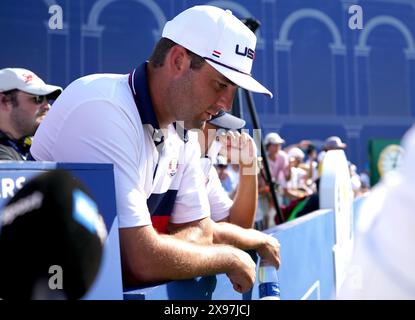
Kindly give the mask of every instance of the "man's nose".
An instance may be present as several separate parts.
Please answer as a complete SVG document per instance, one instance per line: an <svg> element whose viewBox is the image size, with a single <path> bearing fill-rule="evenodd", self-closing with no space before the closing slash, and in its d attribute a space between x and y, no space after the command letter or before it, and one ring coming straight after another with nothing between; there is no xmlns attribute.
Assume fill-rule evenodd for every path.
<svg viewBox="0 0 415 320"><path fill-rule="evenodd" d="M233 103L234 97L237 89L236 85L235 87L229 87L219 98L216 104L219 107L225 111L229 112L231 110Z"/></svg>
<svg viewBox="0 0 415 320"><path fill-rule="evenodd" d="M47 100L45 103L41 105L40 110L43 111L49 111L51 107L51 106Z"/></svg>

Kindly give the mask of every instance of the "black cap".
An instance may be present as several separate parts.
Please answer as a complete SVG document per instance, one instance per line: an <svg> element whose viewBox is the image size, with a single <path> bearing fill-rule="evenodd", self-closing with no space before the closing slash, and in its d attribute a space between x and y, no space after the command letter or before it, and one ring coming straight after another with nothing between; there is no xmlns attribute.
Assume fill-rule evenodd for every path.
<svg viewBox="0 0 415 320"><path fill-rule="evenodd" d="M225 129L228 130L238 130L244 127L246 122L244 120L222 110L220 110L217 115L214 116L209 120L207 122L219 128Z"/></svg>
<svg viewBox="0 0 415 320"><path fill-rule="evenodd" d="M62 170L57 170L44 173L29 181L9 202L0 214L0 298L7 299L80 299L87 291L93 283L100 266L106 231L104 222L98 212L96 204L92 197L82 184L69 173ZM58 275L61 269L61 288L58 281L50 278ZM56 285L51 288L50 281Z"/></svg>

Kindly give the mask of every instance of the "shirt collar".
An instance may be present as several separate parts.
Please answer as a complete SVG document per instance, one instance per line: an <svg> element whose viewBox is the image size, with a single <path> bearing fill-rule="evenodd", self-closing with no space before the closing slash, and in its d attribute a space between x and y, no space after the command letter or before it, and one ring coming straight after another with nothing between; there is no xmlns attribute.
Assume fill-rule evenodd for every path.
<svg viewBox="0 0 415 320"><path fill-rule="evenodd" d="M153 105L151 99L147 79L147 63L143 63L138 67L131 72L129 76L129 84L138 110L140 115L141 120L143 124L150 124L155 129L160 129L159 123L155 114Z"/></svg>
<svg viewBox="0 0 415 320"><path fill-rule="evenodd" d="M0 144L8 145L8 146L13 148L23 159L24 160L26 160L27 155L31 146L32 141L30 136L26 136L16 140L8 137L4 132L0 131Z"/></svg>
<svg viewBox="0 0 415 320"><path fill-rule="evenodd" d="M175 122L173 124L175 129L177 133L184 143L187 143L189 139L188 136L188 130L184 128L179 123Z"/></svg>
<svg viewBox="0 0 415 320"><path fill-rule="evenodd" d="M157 119L151 99L148 85L147 62L144 62L130 73L129 78L129 85L133 95L135 102L137 108L141 118L142 124L148 124L152 126L153 130L152 136L155 144L157 146L163 142L164 142L164 136ZM176 123L173 123L177 133L180 137L185 143L188 141L188 137L187 130L178 126L176 127Z"/></svg>

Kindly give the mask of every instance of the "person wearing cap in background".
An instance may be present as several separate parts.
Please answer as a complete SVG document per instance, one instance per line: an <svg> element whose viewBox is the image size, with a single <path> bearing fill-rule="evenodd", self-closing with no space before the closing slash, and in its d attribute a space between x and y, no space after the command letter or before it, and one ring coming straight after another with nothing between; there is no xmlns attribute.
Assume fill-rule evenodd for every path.
<svg viewBox="0 0 415 320"><path fill-rule="evenodd" d="M325 151L342 149L340 150L342 150L346 149L347 145L348 144L343 143L340 137L336 136L332 136L327 138L323 146L323 150Z"/></svg>
<svg viewBox="0 0 415 320"><path fill-rule="evenodd" d="M214 243L230 244L244 250L256 250L260 256L279 268L280 261L278 240L271 236L253 229L258 199L257 187L258 183L257 149L254 140L245 132L240 133L237 131L245 125L245 121L221 110L217 115L208 120L202 131L197 132L202 156L200 160L203 171L206 178L206 191L209 201L210 213L212 221L213 239ZM234 199L231 200L222 186L217 172L213 166L214 160L233 163L240 165L240 181Z"/></svg>
<svg viewBox="0 0 415 320"><path fill-rule="evenodd" d="M342 141L340 137L336 136L332 136L327 138L323 146L321 151L318 156L318 176L321 176L323 166L323 162L325 154L331 150L345 150L347 148L347 144ZM361 185L362 185L359 174L357 172L357 166L349 161L348 160L349 172L351 180L351 184L354 196L355 197L361 195Z"/></svg>
<svg viewBox="0 0 415 320"><path fill-rule="evenodd" d="M162 35L148 61L142 64L127 75L109 74L94 74L76 80L67 87L58 99L35 135L31 151L32 156L37 160L75 162L113 163L123 276L124 285L142 285L150 282L191 278L196 276L226 273L237 292L244 292L251 288L255 279L255 264L247 253L232 246L212 244L212 231L209 226L209 204L205 191L203 175L200 165L200 150L197 143L188 138L187 129L202 128L205 122L221 110L230 110L238 85L250 91L273 95L250 75L256 46L256 35L230 12L213 6L195 6L184 11L165 24ZM186 233L186 240L180 239Z"/></svg>
<svg viewBox="0 0 415 320"><path fill-rule="evenodd" d="M62 91L61 87L47 84L30 70L19 68L5 68L0 70L0 160L7 160L16 161L27 160L32 137L50 108L49 101L57 98Z"/></svg>
<svg viewBox="0 0 415 320"><path fill-rule="evenodd" d="M281 147L285 142L278 133L272 132L266 135L264 142L266 148L268 160L270 165L271 174L277 183L285 180L289 180L290 176L289 163L288 155Z"/></svg>
<svg viewBox="0 0 415 320"><path fill-rule="evenodd" d="M293 147L288 151L289 163L289 167L291 172L290 179L283 182L282 185L283 193L286 199L288 204L292 201L298 200L310 195L314 192L307 185L307 181L310 177L310 173L306 169L301 166L305 157L304 153L301 149L297 147Z"/></svg>
<svg viewBox="0 0 415 320"><path fill-rule="evenodd" d="M270 169L271 177L276 186L282 185L285 181L290 179L290 172L288 156L286 152L282 150L282 146L285 142L278 133L272 132L265 135L264 144L266 149L268 161ZM261 173L259 184L259 195L260 207L263 213L264 219L264 228L266 229L273 226L275 221L274 217L276 214L276 210L272 201L269 187L265 182L265 177L263 172ZM281 192L278 193L281 203Z"/></svg>
<svg viewBox="0 0 415 320"><path fill-rule="evenodd" d="M221 185L223 189L226 193L228 197L226 198L230 198L230 195L234 193L235 191L235 187L232 180L228 170L228 166L229 167L227 158L219 154L216 158L216 162L214 166L216 169L220 182ZM207 159L201 159L202 164L202 168L202 169L206 169L203 166L203 165L207 165L207 164L204 164L202 160L207 160L209 168L211 165L211 161ZM210 180L208 174L206 177L206 184L208 184Z"/></svg>
<svg viewBox="0 0 415 320"><path fill-rule="evenodd" d="M323 160L326 153L327 152L331 150L344 150L347 148L347 144L343 143L340 137L336 136L329 136L325 141L323 145L322 150L318 155L317 159L318 161L318 174L319 178L321 176Z"/></svg>

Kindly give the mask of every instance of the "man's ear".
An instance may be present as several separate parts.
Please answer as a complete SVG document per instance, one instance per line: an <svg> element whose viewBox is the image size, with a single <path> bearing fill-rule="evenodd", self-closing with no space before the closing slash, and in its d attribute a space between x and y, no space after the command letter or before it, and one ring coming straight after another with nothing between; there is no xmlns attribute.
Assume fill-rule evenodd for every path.
<svg viewBox="0 0 415 320"><path fill-rule="evenodd" d="M0 110L4 112L10 112L11 109L13 109L13 105L10 99L10 97L6 97L8 96L3 93L0 93Z"/></svg>
<svg viewBox="0 0 415 320"><path fill-rule="evenodd" d="M0 107L6 106L7 104L7 99L6 95L1 92L0 93Z"/></svg>
<svg viewBox="0 0 415 320"><path fill-rule="evenodd" d="M174 75L180 75L187 71L190 67L190 58L185 48L179 45L175 45L177 46L172 47L167 57L170 69Z"/></svg>

